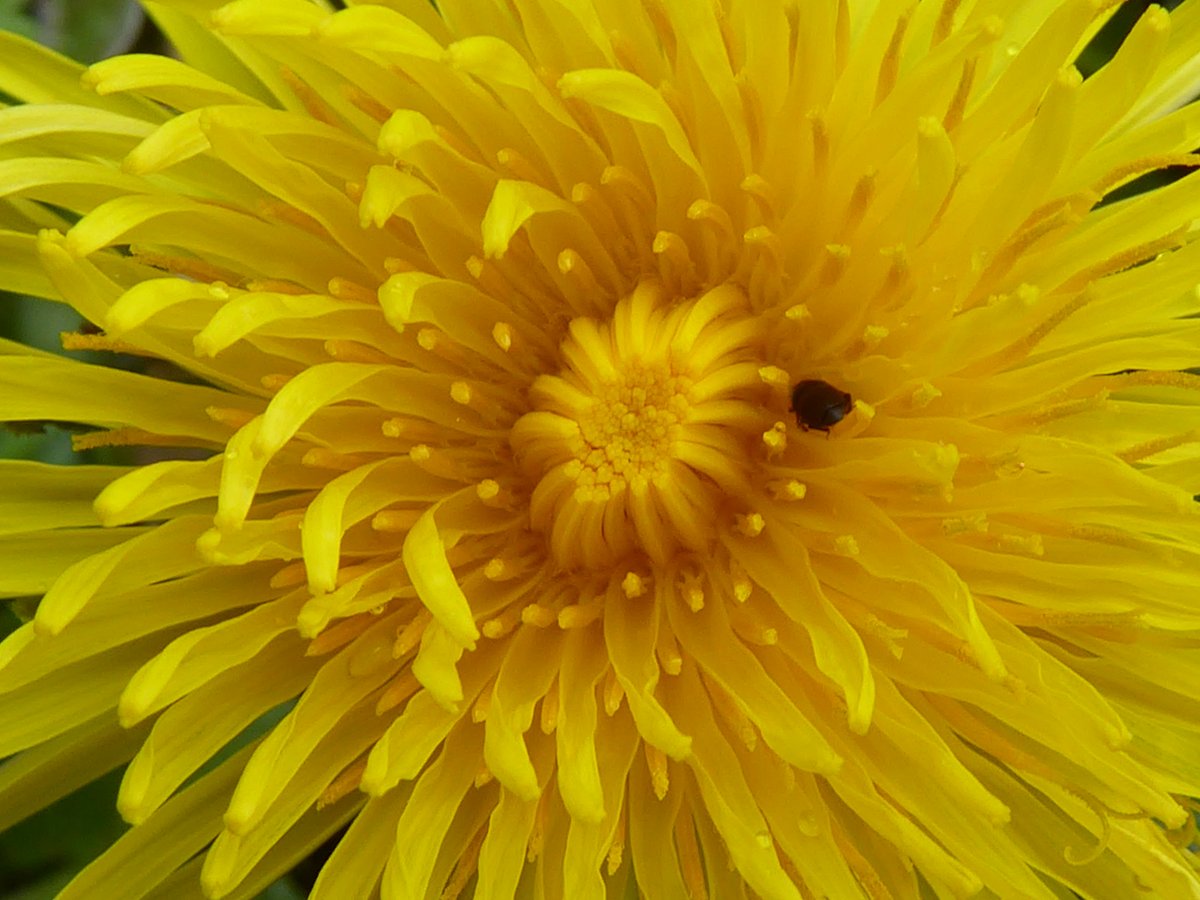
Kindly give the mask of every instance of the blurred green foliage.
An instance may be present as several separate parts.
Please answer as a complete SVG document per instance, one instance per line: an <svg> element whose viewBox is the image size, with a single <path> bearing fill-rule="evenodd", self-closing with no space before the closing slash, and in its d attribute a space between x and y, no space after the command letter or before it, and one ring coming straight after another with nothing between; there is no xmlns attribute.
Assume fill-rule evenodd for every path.
<svg viewBox="0 0 1200 900"><path fill-rule="evenodd" d="M93 62L131 49L145 25L145 14L135 0L21 0L0 0L0 29L12 31L37 40L83 62Z"/></svg>
<svg viewBox="0 0 1200 900"><path fill-rule="evenodd" d="M136 0L44 0L38 3L40 25L39 40L48 45L81 62L90 63L130 50L145 26L146 16Z"/></svg>
<svg viewBox="0 0 1200 900"><path fill-rule="evenodd" d="M36 22L28 9L30 5L26 0L0 0L0 29L18 33L31 38L37 38L37 27Z"/></svg>

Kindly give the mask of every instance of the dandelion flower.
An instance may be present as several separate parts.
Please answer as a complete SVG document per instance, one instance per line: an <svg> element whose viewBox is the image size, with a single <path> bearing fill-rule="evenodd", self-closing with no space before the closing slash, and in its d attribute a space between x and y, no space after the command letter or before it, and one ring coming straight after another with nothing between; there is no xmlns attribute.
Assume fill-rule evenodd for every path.
<svg viewBox="0 0 1200 900"><path fill-rule="evenodd" d="M90 325L63 344L146 358L135 372L4 344L0 349L0 416L76 425L76 447L139 447L139 465L60 467L11 460L0 466L0 586L6 596L43 595L34 617L0 646L0 821L11 822L126 761L117 806L133 827L64 889L63 898L251 895L345 827L312 892L315 898L681 898L1199 898L1193 800L1200 792L1200 376L1199 182L1189 176L1147 193L1113 192L1148 172L1195 165L1200 133L1200 3L1146 11L1110 62L1085 81L1073 64L1115 2L740 0L389 0L336 11L306 0L147 1L182 58L127 56L78 69L14 36L3 40L0 88L25 103L0 110L3 286L73 307ZM797 422L790 395L801 380L827 383L844 417ZM219 751L273 709L283 717L231 755Z"/></svg>

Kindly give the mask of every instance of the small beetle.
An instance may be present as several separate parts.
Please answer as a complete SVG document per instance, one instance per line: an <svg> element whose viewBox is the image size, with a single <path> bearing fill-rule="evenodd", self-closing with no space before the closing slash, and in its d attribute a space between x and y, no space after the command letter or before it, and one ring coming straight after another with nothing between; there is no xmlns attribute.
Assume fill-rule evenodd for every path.
<svg viewBox="0 0 1200 900"><path fill-rule="evenodd" d="M851 395L822 380L811 379L800 381L794 388L792 394L792 409L795 413L799 426L805 430L817 430L829 433L831 428L843 419L853 409L853 401Z"/></svg>

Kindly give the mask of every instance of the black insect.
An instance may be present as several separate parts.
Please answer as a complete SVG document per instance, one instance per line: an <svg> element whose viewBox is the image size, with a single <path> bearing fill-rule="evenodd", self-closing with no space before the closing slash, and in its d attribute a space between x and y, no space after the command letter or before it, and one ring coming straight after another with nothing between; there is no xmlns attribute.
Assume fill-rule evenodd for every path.
<svg viewBox="0 0 1200 900"><path fill-rule="evenodd" d="M851 395L822 380L811 379L800 381L794 388L792 394L792 409L795 413L799 426L805 430L819 430L827 433L851 411L853 404Z"/></svg>

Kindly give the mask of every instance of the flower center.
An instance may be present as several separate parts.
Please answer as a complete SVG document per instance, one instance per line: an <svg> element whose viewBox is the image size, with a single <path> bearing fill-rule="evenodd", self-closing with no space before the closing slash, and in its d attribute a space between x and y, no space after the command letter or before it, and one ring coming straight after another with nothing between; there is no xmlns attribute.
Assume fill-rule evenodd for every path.
<svg viewBox="0 0 1200 900"><path fill-rule="evenodd" d="M771 418L763 407L764 387L759 372L762 329L739 288L724 284L692 300L667 302L657 282L645 282L616 306L608 322L582 317L572 320L560 348L561 369L557 374L539 376L530 389L531 410L514 425L510 438L518 461L534 485L530 505L531 527L548 537L550 553L563 569L597 568L640 554L661 565L681 551L705 552L717 538L715 524L728 512L727 506L748 492L751 446Z"/></svg>

